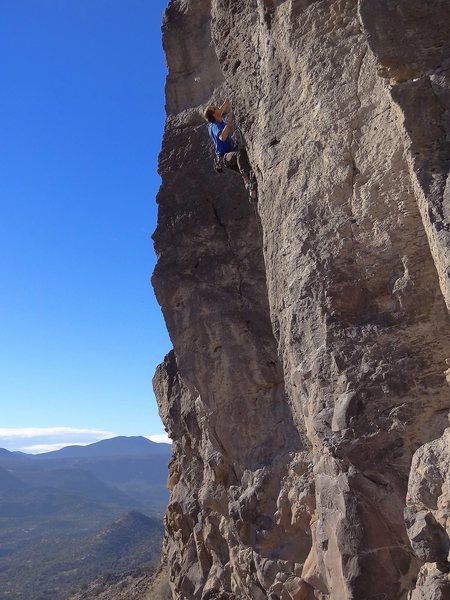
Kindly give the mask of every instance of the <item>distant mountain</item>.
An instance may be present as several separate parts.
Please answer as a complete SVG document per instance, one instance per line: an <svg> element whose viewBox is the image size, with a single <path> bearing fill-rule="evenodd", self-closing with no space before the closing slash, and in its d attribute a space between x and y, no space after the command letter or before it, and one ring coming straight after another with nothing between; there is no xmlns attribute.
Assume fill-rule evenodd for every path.
<svg viewBox="0 0 450 600"><path fill-rule="evenodd" d="M36 487L50 487L65 492L74 496L79 496L92 501L102 503L128 507L134 506L142 508L140 503L116 487L108 485L102 481L90 472L79 468L66 468L25 471L21 471L19 474L21 481Z"/></svg>
<svg viewBox="0 0 450 600"><path fill-rule="evenodd" d="M142 436L119 436L113 438L102 440L98 442L84 446L75 445L66 447L59 450L40 454L34 455L34 459L41 460L66 458L111 457L119 456L123 457L160 454L169 456L171 453L171 445L155 443Z"/></svg>
<svg viewBox="0 0 450 600"><path fill-rule="evenodd" d="M18 478L14 476L7 470L1 467L0 468L0 494L7 492L19 492L23 491L29 487L26 484ZM0 498L1 501L1 495Z"/></svg>
<svg viewBox="0 0 450 600"><path fill-rule="evenodd" d="M103 507L99 504L94 502L87 498L68 494L62 491L46 487L35 487L27 485L16 478L7 481L3 478L4 489L0 490L0 519L10 519L2 522L2 527L19 527L23 525L17 519L31 518L39 520L51 518L55 519L64 516L67 522L74 521L78 523L82 522L82 518L88 513L92 515L95 511L99 512ZM17 487L17 482L22 485Z"/></svg>
<svg viewBox="0 0 450 600"><path fill-rule="evenodd" d="M168 491L165 484L171 448L170 444L157 444L142 437L117 437L86 446L69 447L42 455L27 455L0 450L0 600L65 600L73 589L111 573L123 573L130 569L150 568L158 559L162 533L162 515L168 500Z"/></svg>
<svg viewBox="0 0 450 600"><path fill-rule="evenodd" d="M81 496L91 501L113 504L131 509L135 508L161 517L168 500L168 491L166 486L168 461L171 455L171 446L167 444L158 444L143 437L130 437L120 436L85 446L70 446L57 451L36 455L20 455L4 450L0 454L0 466L8 470L11 475L35 487L47 487Z"/></svg>
<svg viewBox="0 0 450 600"><path fill-rule="evenodd" d="M3 448L0 448L0 466L7 469L12 468L16 466L21 464L25 464L27 461L32 460L33 456L22 453L16 452L11 452Z"/></svg>
<svg viewBox="0 0 450 600"><path fill-rule="evenodd" d="M24 458L31 456L31 455L18 451L10 451L4 448L0 448L0 457L5 458L9 458L13 459L16 458L20 460L21 458L26 457Z"/></svg>
<svg viewBox="0 0 450 600"><path fill-rule="evenodd" d="M170 444L157 444L142 437L117 437L86 446L69 447L41 455L25 455L0 448L0 600L64 600L76 588L111 573L122 574L130 569L148 569L158 561L162 534L162 515L168 500L168 491L166 487L167 467L171 452Z"/></svg>

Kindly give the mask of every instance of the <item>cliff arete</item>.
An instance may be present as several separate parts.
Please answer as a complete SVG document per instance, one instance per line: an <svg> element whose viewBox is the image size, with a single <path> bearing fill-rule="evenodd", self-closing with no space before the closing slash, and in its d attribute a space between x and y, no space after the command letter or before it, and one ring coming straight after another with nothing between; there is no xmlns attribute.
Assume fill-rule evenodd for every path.
<svg viewBox="0 0 450 600"><path fill-rule="evenodd" d="M450 598L450 431L449 426L450 334L450 0L171 0L163 18L163 41L168 66L166 93L167 117L159 166L162 182L158 196L159 216L154 239L158 260L152 281L175 348L158 368L153 383L162 417L174 444L169 471L170 502L165 517L166 535L164 548L173 599L331 600L442 600ZM229 97L258 180L259 198L256 207L249 203L240 177L230 171L217 175L212 168L213 152L202 113L205 106Z"/></svg>

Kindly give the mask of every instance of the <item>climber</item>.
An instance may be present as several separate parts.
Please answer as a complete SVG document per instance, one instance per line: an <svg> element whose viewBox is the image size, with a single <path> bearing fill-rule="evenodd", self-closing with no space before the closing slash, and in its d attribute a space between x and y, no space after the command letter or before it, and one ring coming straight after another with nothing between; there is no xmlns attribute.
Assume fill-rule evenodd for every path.
<svg viewBox="0 0 450 600"><path fill-rule="evenodd" d="M257 200L257 187L255 175L251 169L245 149L239 149L235 141L232 136L232 128L233 122L229 100L227 100L219 107L212 105L208 106L204 112L204 116L208 123L208 129L209 135L214 144L216 153L216 170L222 173L222 165L230 169L240 173L243 179L251 200ZM224 116L227 113L227 119L225 123Z"/></svg>

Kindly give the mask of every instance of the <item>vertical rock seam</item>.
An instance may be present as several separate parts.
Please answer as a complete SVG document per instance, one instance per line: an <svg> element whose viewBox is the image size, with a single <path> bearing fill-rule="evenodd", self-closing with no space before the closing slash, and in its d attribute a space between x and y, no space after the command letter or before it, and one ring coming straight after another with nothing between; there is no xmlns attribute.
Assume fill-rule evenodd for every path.
<svg viewBox="0 0 450 600"><path fill-rule="evenodd" d="M174 348L155 372L154 387L162 419L174 443L169 472L170 501L165 518L165 553L173 599L369 600L450 599L450 504L449 500L450 266L450 1L398 0L170 0L163 19L163 43L167 59L166 122L159 166L162 182L158 197L158 225L153 237L158 260L152 280ZM206 104L219 102L230 97L259 183L257 215L247 200L240 177L233 173L216 174L202 110Z"/></svg>

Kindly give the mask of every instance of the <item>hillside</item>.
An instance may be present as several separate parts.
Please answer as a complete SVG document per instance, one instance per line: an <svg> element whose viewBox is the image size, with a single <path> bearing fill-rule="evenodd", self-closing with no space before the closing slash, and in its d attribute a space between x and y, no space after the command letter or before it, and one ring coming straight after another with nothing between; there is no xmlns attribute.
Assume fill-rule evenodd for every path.
<svg viewBox="0 0 450 600"><path fill-rule="evenodd" d="M28 489L25 483L16 477L12 475L9 471L1 467L0 468L0 494L11 491L19 492Z"/></svg>
<svg viewBox="0 0 450 600"><path fill-rule="evenodd" d="M155 571L153 568L145 569L138 569L114 575L110 574L94 581L80 591L71 596L66 600L171 600L172 596L170 592L167 575L163 567Z"/></svg>
<svg viewBox="0 0 450 600"><path fill-rule="evenodd" d="M72 590L84 587L104 573L108 573L112 576L131 569L151 569L156 567L160 559L160 548L162 536L162 523L136 512L132 512L123 516L94 535L83 535L81 531L77 534L70 536L57 536L23 544L20 550L14 555L7 555L2 558L2 567L0 573L1 600L64 600Z"/></svg>

